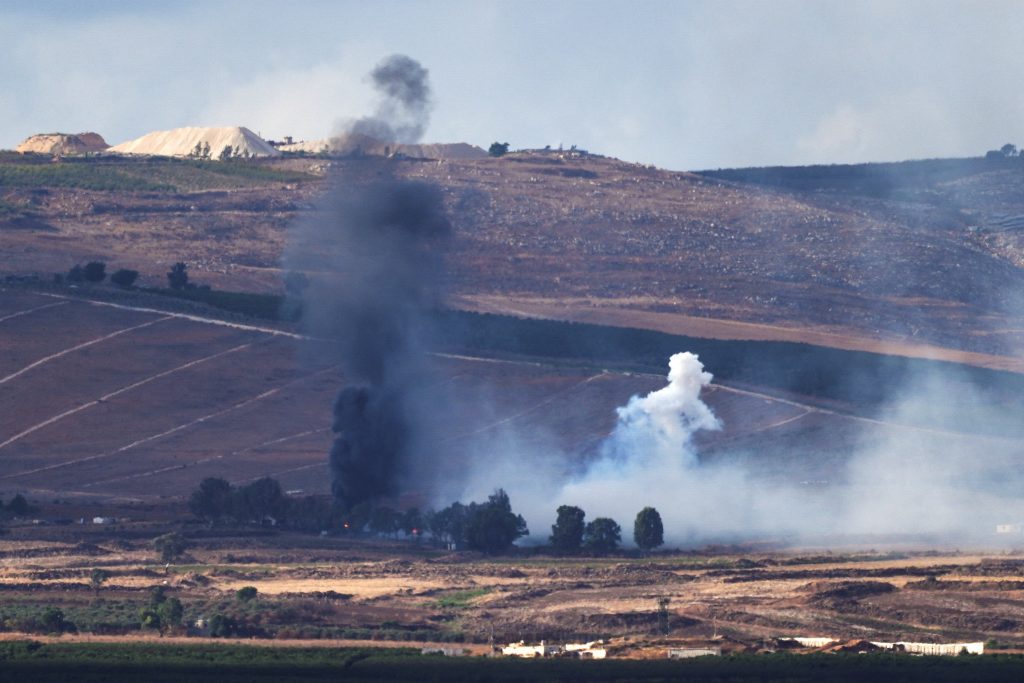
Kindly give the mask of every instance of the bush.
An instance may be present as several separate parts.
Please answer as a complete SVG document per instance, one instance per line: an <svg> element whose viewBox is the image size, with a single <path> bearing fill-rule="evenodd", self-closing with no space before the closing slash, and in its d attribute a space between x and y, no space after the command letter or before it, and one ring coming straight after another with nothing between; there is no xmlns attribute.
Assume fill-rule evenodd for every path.
<svg viewBox="0 0 1024 683"><path fill-rule="evenodd" d="M488 149L488 154L493 157L500 157L505 155L509 149L509 142L500 143L498 142L493 142Z"/></svg>
<svg viewBox="0 0 1024 683"><path fill-rule="evenodd" d="M187 288L189 279L187 272L187 264L183 262L178 262L173 265L171 269L167 274L168 283L171 289L178 290Z"/></svg>
<svg viewBox="0 0 1024 683"><path fill-rule="evenodd" d="M74 283L80 283L85 281L84 270L80 264L77 264L68 271L66 278L67 282Z"/></svg>
<svg viewBox="0 0 1024 683"><path fill-rule="evenodd" d="M7 505L6 510L14 516L25 516L30 512L31 508L27 501L22 494L17 494Z"/></svg>
<svg viewBox="0 0 1024 683"><path fill-rule="evenodd" d="M257 588L253 586L244 586L236 591L236 597L239 601L248 602L256 598L258 594Z"/></svg>
<svg viewBox="0 0 1024 683"><path fill-rule="evenodd" d="M87 263L83 270L83 276L86 281L93 283L98 283L103 281L106 277L105 266L105 262L93 261L88 263Z"/></svg>
<svg viewBox="0 0 1024 683"><path fill-rule="evenodd" d="M166 562L170 562L182 555L187 547L185 539L178 533L172 532L155 538L153 542L154 547L158 552L162 561Z"/></svg>
<svg viewBox="0 0 1024 683"><path fill-rule="evenodd" d="M119 269L111 275L110 279L113 284L126 289L131 287L136 280L139 274L137 270L123 269Z"/></svg>

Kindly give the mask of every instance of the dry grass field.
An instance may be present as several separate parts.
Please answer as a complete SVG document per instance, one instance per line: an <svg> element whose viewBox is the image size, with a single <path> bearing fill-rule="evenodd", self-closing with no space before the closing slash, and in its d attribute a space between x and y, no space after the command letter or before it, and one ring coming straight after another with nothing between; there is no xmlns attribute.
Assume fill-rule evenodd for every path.
<svg viewBox="0 0 1024 683"><path fill-rule="evenodd" d="M277 639L360 638L441 641L456 639L480 644L528 639L611 639L613 656L660 656L667 644L715 642L732 651L757 651L783 636L938 642L995 641L1005 647L1020 646L1024 637L1024 557L1017 553L979 554L952 552L818 554L728 550L627 558L554 557L529 553L498 559L445 552L408 543L296 537L282 533L253 538L233 537L230 531L193 540L186 559L166 567L157 561L148 543L106 530L76 544L47 539L4 542L0 558L0 622L10 632L33 606L60 606L71 619L86 613L106 615L105 626L88 625L81 616L80 632L144 638L130 622L155 585L183 602L188 621L213 610L231 615L255 635ZM257 587L257 600L243 604L233 594L242 586ZM87 578L99 566L111 577L95 592ZM667 633L658 615L658 600L668 598Z"/></svg>

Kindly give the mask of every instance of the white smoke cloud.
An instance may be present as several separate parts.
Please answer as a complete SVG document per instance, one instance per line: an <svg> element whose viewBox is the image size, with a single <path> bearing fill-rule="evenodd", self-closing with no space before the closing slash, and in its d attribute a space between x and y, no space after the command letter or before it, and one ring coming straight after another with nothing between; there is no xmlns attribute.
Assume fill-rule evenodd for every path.
<svg viewBox="0 0 1024 683"><path fill-rule="evenodd" d="M693 353L672 355L667 385L645 396L634 396L618 411L618 422L599 450L599 456L580 473L572 474L572 457L547 447L537 433L519 434L511 429L481 445L490 455L485 465L472 472L460 500L482 500L498 486L507 489L515 509L525 516L532 534L526 542L545 543L558 505L581 506L588 518L611 517L623 527L623 544L632 545L632 522L641 508L652 505L662 514L668 546L698 546L704 543L761 540L812 543L876 543L887 538L927 537L934 542L992 544L994 524L1024 522L1019 463L1024 447L1020 439L981 435L913 425L942 423L952 395L993 425L1008 417L957 373L936 373L914 379L880 411L878 420L861 420L862 432L852 457L831 467L826 481L800 483L801 472L814 468L814 452L796 452L789 456L793 477L768 477L754 466L758 453L720 453L713 461L701 460L692 439L696 431L720 429L721 424L699 394L713 379Z"/></svg>

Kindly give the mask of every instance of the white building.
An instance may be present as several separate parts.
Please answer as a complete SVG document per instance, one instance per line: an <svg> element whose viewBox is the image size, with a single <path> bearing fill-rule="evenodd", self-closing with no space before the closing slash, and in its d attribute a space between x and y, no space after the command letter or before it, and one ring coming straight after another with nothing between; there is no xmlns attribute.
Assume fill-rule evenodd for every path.
<svg viewBox="0 0 1024 683"><path fill-rule="evenodd" d="M527 645L523 640L517 643L512 643L507 646L502 648L502 654L509 656L515 656L527 658L552 656L561 652L561 647L546 644L544 640L538 645Z"/></svg>

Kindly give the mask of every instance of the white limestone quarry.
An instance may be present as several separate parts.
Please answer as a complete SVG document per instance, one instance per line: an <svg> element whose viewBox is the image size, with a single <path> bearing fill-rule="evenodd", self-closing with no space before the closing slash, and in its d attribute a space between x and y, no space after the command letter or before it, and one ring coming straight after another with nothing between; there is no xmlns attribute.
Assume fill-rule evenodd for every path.
<svg viewBox="0 0 1024 683"><path fill-rule="evenodd" d="M81 154L104 151L109 147L105 140L99 134L92 132L85 132L76 134L58 133L32 135L17 146L16 151L22 153L33 153L59 155Z"/></svg>
<svg viewBox="0 0 1024 683"><path fill-rule="evenodd" d="M164 131L155 131L133 140L121 143L110 148L108 152L123 154L186 157L193 154L197 144L204 147L208 144L210 159L217 160L225 147L231 147L233 156L255 156L260 157L279 156L280 152L246 127L185 127Z"/></svg>

